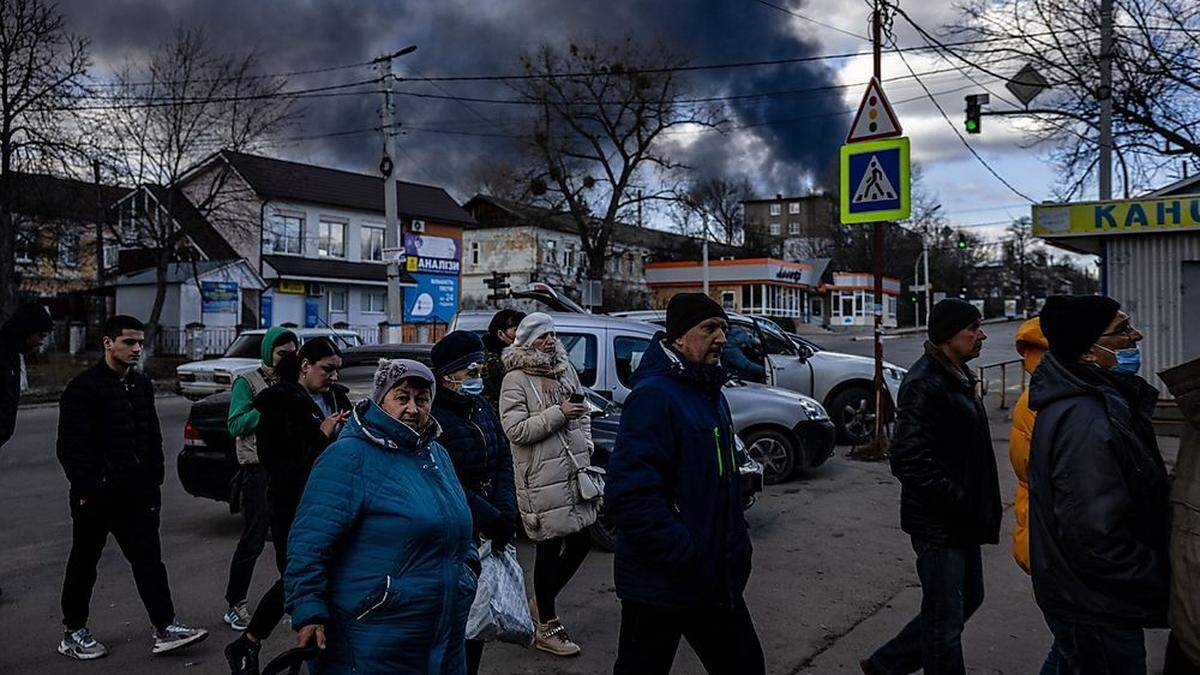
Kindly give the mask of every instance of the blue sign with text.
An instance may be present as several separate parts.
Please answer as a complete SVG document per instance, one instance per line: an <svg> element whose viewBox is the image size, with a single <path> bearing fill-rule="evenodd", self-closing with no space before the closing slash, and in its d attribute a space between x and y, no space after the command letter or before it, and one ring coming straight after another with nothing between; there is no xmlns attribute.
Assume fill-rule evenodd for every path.
<svg viewBox="0 0 1200 675"><path fill-rule="evenodd" d="M458 277L438 274L413 274L418 286L404 289L404 322L417 324L426 323L449 323L456 312L458 293Z"/></svg>

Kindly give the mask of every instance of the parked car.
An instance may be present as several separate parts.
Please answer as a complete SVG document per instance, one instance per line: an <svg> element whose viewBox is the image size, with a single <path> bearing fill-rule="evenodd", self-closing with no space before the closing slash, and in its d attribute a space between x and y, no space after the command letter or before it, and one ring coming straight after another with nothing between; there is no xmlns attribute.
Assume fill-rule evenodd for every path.
<svg viewBox="0 0 1200 675"><path fill-rule="evenodd" d="M220 392L194 403L184 428L184 446L178 458L177 468L182 486L191 495L230 503L233 510L237 510L233 482L238 469L233 440L226 428L230 392ZM603 467L607 465L619 427L621 409L620 405L585 389L592 422L592 435L595 446L592 464ZM736 450L744 494L747 498L746 508L750 507L764 486L764 467L749 457L740 441ZM602 509L598 522L591 528L591 536L597 545L611 552L615 534L612 526ZM354 377L342 382L350 387L350 400L358 400L369 395L372 386L370 378ZM418 358L422 350L428 358L428 349L410 349L411 345L392 345L386 358Z"/></svg>
<svg viewBox="0 0 1200 675"><path fill-rule="evenodd" d="M759 340L759 352L765 355L767 383L807 395L821 402L836 426L839 438L844 444L859 445L867 442L873 437L875 420L874 389L874 358L825 350L812 341L793 333L784 333L774 321L764 317L730 314L730 322L749 331ZM884 380L887 396L885 415L890 418L901 382L907 371L893 364L884 362ZM637 319L660 325L665 324L665 310L647 310L631 312L618 312L611 315Z"/></svg>
<svg viewBox="0 0 1200 675"><path fill-rule="evenodd" d="M229 345L221 358L188 362L177 367L176 392L190 399L196 400L215 393L230 390L233 382L238 376L261 366L261 342L267 330L250 330L242 333ZM362 346L362 339L353 331L322 328L292 328L302 342L315 337L322 336L329 337L344 348Z"/></svg>
<svg viewBox="0 0 1200 675"><path fill-rule="evenodd" d="M731 380L724 389L733 417L736 431L746 446L748 455L763 465L765 483L774 484L787 480L799 472L819 466L831 456L835 445L834 427L823 407L809 396L776 387ZM606 399L622 404L632 388L631 377L659 327L654 324L609 316L569 312L549 312L555 321L556 331L584 385ZM463 310L454 317L450 328L484 333L493 313L489 310Z"/></svg>

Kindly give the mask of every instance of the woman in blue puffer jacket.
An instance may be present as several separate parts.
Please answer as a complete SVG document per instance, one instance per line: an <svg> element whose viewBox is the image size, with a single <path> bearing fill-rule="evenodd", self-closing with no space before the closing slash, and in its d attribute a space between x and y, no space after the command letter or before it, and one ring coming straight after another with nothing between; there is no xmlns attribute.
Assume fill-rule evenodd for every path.
<svg viewBox="0 0 1200 675"><path fill-rule="evenodd" d="M475 563L471 515L448 454L436 440L440 428L430 415L435 384L433 374L421 363L404 359L380 362L372 398L357 405L346 428L315 464L292 527L285 580L287 606L302 647L314 642L324 650L314 672L460 675L465 672L465 622L475 591L475 575L468 566Z"/></svg>

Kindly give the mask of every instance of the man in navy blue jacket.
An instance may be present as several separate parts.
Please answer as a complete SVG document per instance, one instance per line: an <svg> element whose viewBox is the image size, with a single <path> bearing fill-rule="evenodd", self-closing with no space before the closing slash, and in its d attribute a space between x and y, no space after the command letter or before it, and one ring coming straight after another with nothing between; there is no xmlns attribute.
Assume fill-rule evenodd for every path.
<svg viewBox="0 0 1200 675"><path fill-rule="evenodd" d="M751 572L751 545L743 512L734 448L735 439L731 413L721 391L725 376L719 361L729 323L721 306L704 294L677 294L668 305L665 333L660 333L643 356L622 414L620 430L608 468L606 507L618 530L614 571L617 593L623 604L616 675L669 674L681 636L687 639L709 674L757 675L765 672L762 649L742 594Z"/></svg>

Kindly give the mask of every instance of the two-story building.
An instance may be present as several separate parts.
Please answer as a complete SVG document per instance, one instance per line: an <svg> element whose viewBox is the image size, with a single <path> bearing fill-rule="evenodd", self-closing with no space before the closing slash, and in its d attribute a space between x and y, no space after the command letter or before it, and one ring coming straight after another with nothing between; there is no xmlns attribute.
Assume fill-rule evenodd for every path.
<svg viewBox="0 0 1200 675"><path fill-rule="evenodd" d="M230 257L243 259L268 284L266 290L242 289L242 324L261 326L290 323L300 326L347 325L369 337L385 319L387 306L385 248L384 181L381 177L236 152L220 151L192 169L179 181L187 200L230 249ZM442 188L400 181L397 186L397 202L403 240L395 255L408 254L401 281L404 292L404 323L412 325L448 322L458 302L462 228L474 221ZM201 257L212 259L211 246L200 245ZM122 210L119 220L123 223L134 214Z"/></svg>
<svg viewBox="0 0 1200 675"><path fill-rule="evenodd" d="M516 289L534 281L548 283L577 301L581 300L581 288L587 272L587 261L576 224L569 214L480 194L463 205L475 221L463 233L463 305L471 307L485 307L490 290L483 282L495 272L507 274L509 284ZM604 289L604 307L618 309L639 309L651 306L651 291L646 279L646 264L656 261L700 260L702 243L699 239L656 229L617 223L613 228L605 266ZM711 242L709 254L712 259L735 256L741 249Z"/></svg>

